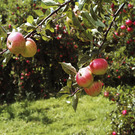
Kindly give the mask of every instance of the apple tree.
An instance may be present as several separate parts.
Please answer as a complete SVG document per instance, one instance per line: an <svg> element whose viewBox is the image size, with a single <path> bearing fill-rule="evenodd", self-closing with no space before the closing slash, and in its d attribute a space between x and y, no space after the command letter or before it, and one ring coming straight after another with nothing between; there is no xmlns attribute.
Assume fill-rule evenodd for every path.
<svg viewBox="0 0 135 135"><path fill-rule="evenodd" d="M20 98L23 94L29 95L29 90L24 93L23 89L39 89L45 94L51 92L46 89L50 89L50 85L49 81L53 82L51 88L61 89L58 94L63 98L73 97L72 105L75 111L76 111L80 95L84 92L91 96L96 96L101 93L102 88L110 93L109 99L110 99L118 103L118 108L112 112L111 119L112 117L112 134L132 134L134 131L134 124L135 117L132 112L134 111L134 102L135 94L132 87L134 85L135 75L135 60L134 56L135 46L135 13L134 0L127 1L125 0L102 0L98 1L94 0L78 0L80 1L70 0L66 1L62 0L52 0L30 1L28 0L24 1L20 0L9 10L8 14L6 11L6 4L12 5L11 1L2 2L2 14L0 18L2 20L0 29L1 33L0 47L1 47L0 57L2 67L1 70L5 70L10 72L10 75L4 74L1 71L2 77L10 79L11 75L14 81L12 88L16 86L19 90L17 98ZM16 55L7 49L6 41L8 36L15 31L23 34L25 39L32 38L37 46L37 52L33 57L27 58L20 55ZM128 121L132 116L132 122L122 123L119 121L123 120ZM127 89L130 85L130 92L127 90L125 98L123 89ZM6 85L2 80L0 85L5 89ZM121 111L123 115L118 120L119 114ZM33 91L30 95L38 96ZM123 118L128 111L130 112L128 116ZM132 107L127 110L129 103ZM28 56L31 51L27 51ZM11 66L15 63L15 66ZM132 99L129 101L129 97Z"/></svg>

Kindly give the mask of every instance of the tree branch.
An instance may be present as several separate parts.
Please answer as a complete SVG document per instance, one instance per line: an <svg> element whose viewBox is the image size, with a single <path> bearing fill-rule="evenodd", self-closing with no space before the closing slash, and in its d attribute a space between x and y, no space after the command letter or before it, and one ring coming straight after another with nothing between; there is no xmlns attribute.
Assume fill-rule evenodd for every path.
<svg viewBox="0 0 135 135"><path fill-rule="evenodd" d="M112 26L115 21L116 18L120 11L125 5L127 3L123 3L119 9L115 12L114 17L107 30L104 36L104 39L99 49L99 53L98 54L102 52L103 50L104 49L105 49L104 43L105 43L107 39L106 39L109 32Z"/></svg>
<svg viewBox="0 0 135 135"><path fill-rule="evenodd" d="M70 0L62 4L55 10L45 18L36 26L36 29L40 26L48 19L54 14L58 12L61 8L73 1L74 0ZM35 33L35 30L29 33L24 37L25 39L31 35L31 34Z"/></svg>
<svg viewBox="0 0 135 135"><path fill-rule="evenodd" d="M58 12L61 8L73 1L74 0L70 0L62 4L55 10L45 18L36 26L36 29L40 26L48 19L54 14ZM33 30L33 31L29 33L24 37L25 39L29 37L34 33L35 33L35 30ZM0 55L1 55L7 51L9 49L6 49L1 52L0 51Z"/></svg>
<svg viewBox="0 0 135 135"><path fill-rule="evenodd" d="M1 52L0 51L0 55L1 55L7 51L9 49L6 49Z"/></svg>

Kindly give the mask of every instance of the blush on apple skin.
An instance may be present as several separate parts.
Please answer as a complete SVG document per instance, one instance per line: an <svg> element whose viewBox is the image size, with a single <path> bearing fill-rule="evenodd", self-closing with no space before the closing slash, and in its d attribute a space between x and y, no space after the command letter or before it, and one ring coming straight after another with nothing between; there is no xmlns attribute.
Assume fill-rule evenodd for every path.
<svg viewBox="0 0 135 135"><path fill-rule="evenodd" d="M83 68L81 68L76 75L76 81L79 86L84 87L88 87L92 84L93 80L93 76L89 68L89 66Z"/></svg>
<svg viewBox="0 0 135 135"><path fill-rule="evenodd" d="M19 54L24 51L25 47L25 39L21 33L17 32L13 32L8 36L7 41L7 47L11 53L15 54Z"/></svg>
<svg viewBox="0 0 135 135"><path fill-rule="evenodd" d="M96 82L92 82L94 83L88 88L84 88L85 92L89 95L93 97L99 95L102 89L102 82L100 81Z"/></svg>
<svg viewBox="0 0 135 135"><path fill-rule="evenodd" d="M99 59L95 59L91 62L89 66L90 66L90 70L91 70L93 74L98 75L104 75L106 72L108 68L108 64L106 60L102 58L97 58Z"/></svg>

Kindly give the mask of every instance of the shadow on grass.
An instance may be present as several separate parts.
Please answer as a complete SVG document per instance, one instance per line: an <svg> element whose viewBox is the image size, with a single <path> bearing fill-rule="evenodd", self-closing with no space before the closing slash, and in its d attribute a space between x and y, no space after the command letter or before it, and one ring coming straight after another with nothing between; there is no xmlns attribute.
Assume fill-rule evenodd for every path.
<svg viewBox="0 0 135 135"><path fill-rule="evenodd" d="M6 117L7 120L17 119L21 119L27 122L31 122L32 121L36 122L40 122L44 124L50 124L54 121L53 120L47 117L46 114L46 112L50 109L48 108L41 108L41 109L34 107L36 108L30 108L30 103L26 101L23 102L18 104L20 105L16 106L10 105L3 108L3 111L0 111L4 117Z"/></svg>

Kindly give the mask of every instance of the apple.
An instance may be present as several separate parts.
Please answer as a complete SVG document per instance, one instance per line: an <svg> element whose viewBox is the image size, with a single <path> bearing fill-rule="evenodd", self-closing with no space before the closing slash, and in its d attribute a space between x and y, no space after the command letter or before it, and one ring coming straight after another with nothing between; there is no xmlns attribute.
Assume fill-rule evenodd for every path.
<svg viewBox="0 0 135 135"><path fill-rule="evenodd" d="M118 134L114 131L113 130L112 135L116 135Z"/></svg>
<svg viewBox="0 0 135 135"><path fill-rule="evenodd" d="M10 30L12 26L11 25L10 23L8 27L9 27L9 28Z"/></svg>
<svg viewBox="0 0 135 135"><path fill-rule="evenodd" d="M92 84L93 80L93 76L91 71L89 67L89 66L85 67L84 67L79 70L76 75L76 81L79 86L84 87L88 87Z"/></svg>
<svg viewBox="0 0 135 135"><path fill-rule="evenodd" d="M114 39L118 38L116 37L120 35L119 34L118 32L113 32L116 34L113 34Z"/></svg>
<svg viewBox="0 0 135 135"><path fill-rule="evenodd" d="M127 28L126 27L125 25L121 25L121 29L123 30Z"/></svg>
<svg viewBox="0 0 135 135"><path fill-rule="evenodd" d="M20 54L24 57L32 57L36 54L37 50L37 46L34 40L30 38L27 38L26 41L26 45L24 51Z"/></svg>
<svg viewBox="0 0 135 135"><path fill-rule="evenodd" d="M33 7L36 7L36 3L33 3Z"/></svg>
<svg viewBox="0 0 135 135"><path fill-rule="evenodd" d="M13 32L8 36L7 41L7 47L10 51L11 53L15 54L19 54L23 52L25 48L25 39L21 33L17 32Z"/></svg>
<svg viewBox="0 0 135 135"><path fill-rule="evenodd" d="M133 5L129 3L128 6L128 8L133 8Z"/></svg>
<svg viewBox="0 0 135 135"><path fill-rule="evenodd" d="M122 113L124 115L128 114L127 113L127 110L123 110Z"/></svg>
<svg viewBox="0 0 135 135"><path fill-rule="evenodd" d="M126 24L127 26L131 26L132 25L132 21L128 19L127 21L126 19Z"/></svg>
<svg viewBox="0 0 135 135"><path fill-rule="evenodd" d="M106 72L108 68L108 64L106 60L102 58L99 58L95 59L91 62L89 66L90 66L90 69L93 74L98 75L104 75Z"/></svg>
<svg viewBox="0 0 135 135"><path fill-rule="evenodd" d="M109 97L109 92L107 91L105 91L104 94L105 97Z"/></svg>
<svg viewBox="0 0 135 135"><path fill-rule="evenodd" d="M120 32L120 36L122 37L126 35L125 34L124 32Z"/></svg>
<svg viewBox="0 0 135 135"><path fill-rule="evenodd" d="M132 27L128 27L127 30L128 32L132 32L133 30L133 28Z"/></svg>
<svg viewBox="0 0 135 135"><path fill-rule="evenodd" d="M124 13L128 13L127 12L124 8L123 11Z"/></svg>
<svg viewBox="0 0 135 135"><path fill-rule="evenodd" d="M99 95L102 89L102 82L100 81L96 81L98 82L93 82L92 85L91 84L88 88L84 88L85 92L89 95L94 97L95 96Z"/></svg>
<svg viewBox="0 0 135 135"><path fill-rule="evenodd" d="M114 7L114 3L112 3L111 6L112 10Z"/></svg>

